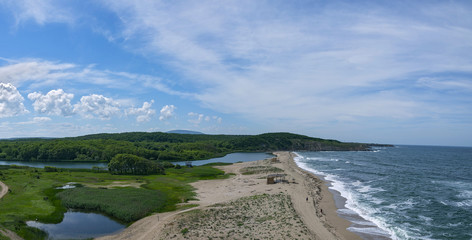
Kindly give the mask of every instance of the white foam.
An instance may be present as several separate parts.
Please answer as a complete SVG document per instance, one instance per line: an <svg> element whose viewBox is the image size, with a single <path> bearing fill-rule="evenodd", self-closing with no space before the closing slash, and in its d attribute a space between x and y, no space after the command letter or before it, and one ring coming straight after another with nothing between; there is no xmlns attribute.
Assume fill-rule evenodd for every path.
<svg viewBox="0 0 472 240"><path fill-rule="evenodd" d="M320 176L331 183L330 189L337 191L346 201L345 207L353 211L357 215L370 222L377 226L378 231L382 231L385 236L388 236L393 239L404 239L403 235L404 236L409 236L402 230L388 225L386 220L380 217L373 217L379 211L364 204L359 198L359 194L348 188L344 182L336 175L326 173L312 168L308 166L306 162L303 161L304 157L300 156L300 154L296 154L301 157L294 158L294 160L300 168ZM363 183L359 181L359 187ZM348 160L346 163L350 163ZM398 233L402 233L399 236Z"/></svg>
<svg viewBox="0 0 472 240"><path fill-rule="evenodd" d="M347 229L350 231L354 232L365 233L370 235L386 237L390 237L390 235L388 233L377 227L348 227Z"/></svg>

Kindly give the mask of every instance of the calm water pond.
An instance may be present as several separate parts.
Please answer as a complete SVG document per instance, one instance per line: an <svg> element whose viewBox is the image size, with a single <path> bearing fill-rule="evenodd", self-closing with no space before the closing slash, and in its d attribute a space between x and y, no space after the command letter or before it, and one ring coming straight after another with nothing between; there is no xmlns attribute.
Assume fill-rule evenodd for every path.
<svg viewBox="0 0 472 240"><path fill-rule="evenodd" d="M267 153L232 153L223 157L204 160L191 161L193 166L198 166L210 163L218 162L229 163L244 162L261 160L274 157L274 155ZM186 161L182 161L180 162L171 162L174 164L185 165Z"/></svg>
<svg viewBox="0 0 472 240"><path fill-rule="evenodd" d="M0 165L12 165L25 166L37 168L43 168L46 166L50 166L60 168L73 168L90 169L94 166L107 168L108 167L108 163L102 162L37 162L15 161L0 161Z"/></svg>
<svg viewBox="0 0 472 240"><path fill-rule="evenodd" d="M116 233L124 229L126 226L119 223L105 216L99 214L68 211L64 214L64 218L62 222L58 224L46 224L34 221L29 221L25 223L29 226L38 228L49 234L49 239L84 239L93 238Z"/></svg>
<svg viewBox="0 0 472 240"><path fill-rule="evenodd" d="M50 166L60 168L75 168L90 169L95 166L97 167L106 168L108 167L108 163L102 162L37 162L15 161L0 161L0 165L11 165L26 166L38 168L43 168L46 166ZM272 154L266 153L232 153L223 157L204 160L191 161L194 166L204 165L208 163L219 162L229 163L253 161L274 157ZM185 165L185 161L181 162L172 162L175 164Z"/></svg>

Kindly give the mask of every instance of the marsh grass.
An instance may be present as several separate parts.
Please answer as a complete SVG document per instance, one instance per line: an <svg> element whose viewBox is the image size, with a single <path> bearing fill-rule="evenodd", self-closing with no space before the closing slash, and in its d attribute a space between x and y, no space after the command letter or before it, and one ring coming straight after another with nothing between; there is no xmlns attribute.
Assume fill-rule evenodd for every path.
<svg viewBox="0 0 472 240"><path fill-rule="evenodd" d="M153 212L159 211L165 207L166 203L166 196L161 191L156 190L129 188L104 189L98 188L90 188L82 187L80 188L75 188L62 191L57 196L62 200L62 204L67 208L84 210L87 211L96 211L107 215L126 223L130 223L146 216Z"/></svg>
<svg viewBox="0 0 472 240"><path fill-rule="evenodd" d="M135 176L129 175L114 175L104 172L94 172L90 170L76 169L60 169L56 172L46 172L42 169L17 166L0 166L0 180L8 185L11 191L0 201L0 225L16 233L26 239L32 239L32 236L45 236L35 228L26 227L25 221L36 220L47 223L59 223L62 219L66 208L62 205L63 200L57 198L56 194L66 195L65 190L54 189L74 181L77 185L92 186L97 187L97 192L84 192L87 190L76 190L80 200L74 201L74 205L90 208L99 208L98 212L113 216L126 222L137 220L141 216L145 216L150 213L168 211L176 209L178 203L183 203L195 198L194 190L189 183L202 179L219 179L229 177L223 171L207 166L197 166L192 168L166 169L166 175ZM102 189L116 181L140 183L141 188L124 188L117 191L120 196L112 199L108 197L117 195L113 189ZM146 208L132 205L137 200L132 196L139 196L147 199L158 196L157 202L146 203ZM121 201L121 206L106 206L106 204L97 204L106 200L110 202ZM131 217L122 216L128 210L133 213ZM109 195L100 193L111 190ZM141 197L137 202L141 203ZM118 211L121 207L124 211ZM81 189L89 189L85 187Z"/></svg>

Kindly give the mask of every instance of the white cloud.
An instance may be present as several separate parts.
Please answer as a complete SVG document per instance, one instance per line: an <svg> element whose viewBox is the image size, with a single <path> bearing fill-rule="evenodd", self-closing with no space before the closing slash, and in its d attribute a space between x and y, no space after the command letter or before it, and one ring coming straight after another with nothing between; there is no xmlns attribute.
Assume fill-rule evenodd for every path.
<svg viewBox="0 0 472 240"><path fill-rule="evenodd" d="M0 66L0 82L11 83L16 85L20 85L26 82L40 82L43 84L47 84L51 85L57 83L58 80L69 79L76 65L72 64L64 63L57 63L53 62L34 59L28 59L20 61L13 60L7 59L0 59L7 62L8 65Z"/></svg>
<svg viewBox="0 0 472 240"><path fill-rule="evenodd" d="M88 96L83 96L80 101L81 102L74 105L74 112L79 114L87 118L98 118L103 120L107 120L116 115L120 114L120 106L117 102L110 98L105 97L102 95L93 94Z"/></svg>
<svg viewBox="0 0 472 240"><path fill-rule="evenodd" d="M154 100L149 101L151 102L144 102L142 107L140 108L130 108L126 113L129 115L137 115L136 119L138 123L139 122L146 122L150 121L153 116L155 115L156 111L153 109L151 109L152 105L154 102Z"/></svg>
<svg viewBox="0 0 472 240"><path fill-rule="evenodd" d="M19 92L16 87L9 83L0 83L0 118L6 117L10 117L20 115L28 112L25 107L23 103L24 99Z"/></svg>
<svg viewBox="0 0 472 240"><path fill-rule="evenodd" d="M34 117L33 120L35 122L44 122L51 121L51 118L47 117Z"/></svg>
<svg viewBox="0 0 472 240"><path fill-rule="evenodd" d="M0 59L7 64L0 66L0 82L7 83L11 83L17 86L25 85L32 89L43 87L52 87L63 86L69 84L85 84L92 89L96 89L93 85L103 86L112 89L123 89L128 91L133 90L137 91L150 88L173 95L184 96L191 96L191 94L174 90L168 87L161 78L155 76L125 72L95 69L95 65L82 66L70 63L64 63L47 61L42 59L28 59L16 60L1 58ZM84 92L88 89L82 89Z"/></svg>
<svg viewBox="0 0 472 240"><path fill-rule="evenodd" d="M51 115L56 115L69 116L74 114L73 109L73 105L72 107L71 101L74 95L70 93L66 93L61 89L56 90L52 90L45 95L40 94L42 93L35 92L28 94L28 98L33 101L33 106L35 111Z"/></svg>
<svg viewBox="0 0 472 240"><path fill-rule="evenodd" d="M189 121L188 122L198 125L203 121L210 123L212 120L219 124L222 122L222 118L217 116L207 116L201 113L189 112L187 115L191 118L187 120Z"/></svg>
<svg viewBox="0 0 472 240"><path fill-rule="evenodd" d="M38 24L41 25L54 22L59 23L73 23L75 18L72 12L64 6L64 1L52 0L43 0L39 1L35 0L5 0L0 3L8 7L14 16L16 20L16 24L24 23L29 20L32 20Z"/></svg>
<svg viewBox="0 0 472 240"><path fill-rule="evenodd" d="M51 118L47 117L34 117L33 120L24 122L20 122L14 123L20 125L24 125L39 124L47 122L52 120Z"/></svg>
<svg viewBox="0 0 472 240"><path fill-rule="evenodd" d="M250 119L262 120L288 118L310 123L334 120L341 116L351 118L368 116L386 118L396 117L409 118L424 117L435 113L425 111L425 103L412 87L419 74L434 74L440 72L453 72L470 73L472 66L470 42L472 42L472 9L460 3L445 3L411 4L411 11L395 11L396 3L390 9L374 2L362 7L350 3L308 4L306 8L314 11L304 11L282 2L267 4L263 2L245 1L227 1L224 5L201 1L197 3L181 2L170 5L160 1L107 1L108 6L122 19L123 28L121 33L129 49L166 63L184 76L185 82L195 85L196 98L206 106L220 112L242 114ZM390 91L387 95L378 93L386 89ZM379 109L379 101L388 105ZM441 13L440 9L447 9L448 14ZM286 113L287 117L281 117L281 112ZM449 80L447 84L458 83ZM284 15L279 12L283 7Z"/></svg>
<svg viewBox="0 0 472 240"><path fill-rule="evenodd" d="M187 121L191 123L192 123L196 125L200 124L204 118L204 114L194 113L195 112L190 112L189 111L188 116L193 117Z"/></svg>
<svg viewBox="0 0 472 240"><path fill-rule="evenodd" d="M164 121L162 120L166 120L172 117L174 117L175 113L175 111L176 107L173 105L165 105L160 111L160 115L159 120Z"/></svg>

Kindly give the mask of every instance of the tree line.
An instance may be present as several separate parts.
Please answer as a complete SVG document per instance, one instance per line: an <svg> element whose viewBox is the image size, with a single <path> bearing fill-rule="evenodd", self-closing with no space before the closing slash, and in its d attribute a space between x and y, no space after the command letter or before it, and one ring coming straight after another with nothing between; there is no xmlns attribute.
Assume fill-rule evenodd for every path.
<svg viewBox="0 0 472 240"><path fill-rule="evenodd" d="M158 132L154 133L134 132L130 133L108 134L96 134L70 138L46 139L28 139L0 140L0 160L33 161L100 161L109 162L118 154L130 154L150 160L169 161L181 161L205 159L222 156L234 152L255 152L287 150L291 151L300 150L319 151L326 150L367 150L370 145L357 143L345 143L334 140L328 140L289 133L271 133L256 135L198 135L167 133Z"/></svg>

